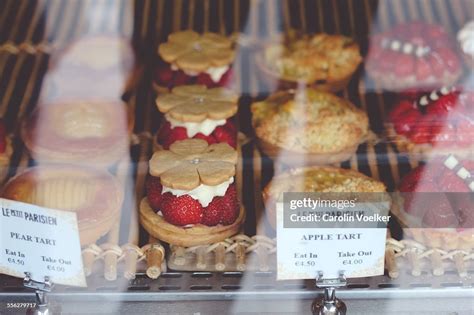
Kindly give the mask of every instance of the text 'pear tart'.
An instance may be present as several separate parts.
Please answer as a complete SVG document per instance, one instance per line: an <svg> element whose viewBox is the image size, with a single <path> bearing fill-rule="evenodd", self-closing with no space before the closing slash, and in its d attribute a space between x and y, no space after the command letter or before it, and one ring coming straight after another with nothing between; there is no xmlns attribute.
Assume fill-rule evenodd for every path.
<svg viewBox="0 0 474 315"><path fill-rule="evenodd" d="M129 151L129 141L133 123L133 117L126 105L121 102L91 101L82 101L74 100L41 105L35 109L22 125L22 138L34 159L43 163L65 163L95 166L108 166L127 156Z"/></svg>
<svg viewBox="0 0 474 315"><path fill-rule="evenodd" d="M117 180L107 172L83 167L63 166L49 166L47 167L36 167L28 169L9 180L3 188L2 197L8 199L36 205L53 209L76 212L77 216L81 245L85 246L94 243L109 231L118 219L123 200L123 189Z"/></svg>
<svg viewBox="0 0 474 315"><path fill-rule="evenodd" d="M359 145L366 141L369 131L368 118L365 112L357 108L353 104L346 100L336 96L330 93L309 88L298 91L293 90L277 92L273 94L265 100L251 104L252 122L260 148L270 157L283 163L292 164L331 164L349 159L351 155L355 153Z"/></svg>
<svg viewBox="0 0 474 315"><path fill-rule="evenodd" d="M414 169L403 178L398 188L400 193L393 209L393 213L401 223L406 237L414 240L426 246L446 250L472 250L474 246L474 162L457 158L452 155L447 158L436 158L425 164Z"/></svg>
<svg viewBox="0 0 474 315"><path fill-rule="evenodd" d="M306 85L323 90L336 91L343 89L347 84L358 67L362 59L359 50L359 46L353 39L340 35L333 35L322 33L313 35L307 35L300 37L290 34L278 42L272 43L264 47L262 51L257 54L256 61L259 68L262 74L271 84L287 88L294 88L299 85Z"/></svg>
<svg viewBox="0 0 474 315"><path fill-rule="evenodd" d="M201 34L191 30L187 30L171 33L168 37L167 42L160 44L158 49L158 53L161 58L161 62L158 66L155 78L155 88L165 90L176 86L188 84L200 84L210 87L225 86L229 84L232 74L232 64L235 58L235 52L233 40L223 35L215 33L208 32Z"/></svg>
<svg viewBox="0 0 474 315"><path fill-rule="evenodd" d="M187 246L204 245L221 241L237 233L245 217L245 213L238 200L234 179L237 160L237 152L226 143L210 144L201 139L187 139L171 144L169 150L162 150L155 152L149 163L150 173L147 183L147 198L143 199L140 206L140 217L142 225L150 234L159 239L174 245Z"/></svg>
<svg viewBox="0 0 474 315"><path fill-rule="evenodd" d="M331 167L315 167L296 168L276 175L264 189L262 194L264 199L265 204L266 214L270 224L275 228L276 224L276 204L282 197L283 193L288 192L308 192L331 193L384 193L386 189L385 185L381 182L366 176L354 170Z"/></svg>
<svg viewBox="0 0 474 315"><path fill-rule="evenodd" d="M233 117L237 112L237 104L238 96L229 90L224 88L207 88L203 85L187 85L173 88L171 92L159 95L156 100L156 104L159 110L164 116L163 121L157 136L157 144L167 150L171 144L177 141L192 138L196 138L206 140L208 144L219 143L224 142L235 148L236 147L237 133Z"/></svg>

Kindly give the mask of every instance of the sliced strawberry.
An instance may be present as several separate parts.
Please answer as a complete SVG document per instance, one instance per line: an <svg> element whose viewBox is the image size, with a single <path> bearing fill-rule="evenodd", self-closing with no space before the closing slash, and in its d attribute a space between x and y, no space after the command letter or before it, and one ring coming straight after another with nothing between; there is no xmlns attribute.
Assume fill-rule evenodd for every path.
<svg viewBox="0 0 474 315"><path fill-rule="evenodd" d="M219 126L217 127L216 127L213 133L213 135L218 143L226 143L230 145L231 147L236 148L237 143L236 138L236 134L230 131L224 127L223 126Z"/></svg>
<svg viewBox="0 0 474 315"><path fill-rule="evenodd" d="M445 124L433 137L432 141L438 145L445 146L452 146L456 144L457 138L457 134L456 129L453 125L449 124Z"/></svg>
<svg viewBox="0 0 474 315"><path fill-rule="evenodd" d="M416 76L417 80L425 80L429 78L432 74L431 68L430 64L426 58L422 57L423 58L417 58L416 67Z"/></svg>
<svg viewBox="0 0 474 315"><path fill-rule="evenodd" d="M171 124L167 121L165 121L161 126L159 129L157 136L158 143L165 143L170 136L171 132Z"/></svg>
<svg viewBox="0 0 474 315"><path fill-rule="evenodd" d="M419 166L403 177L399 189L402 192L411 192L415 191L417 183L423 178L426 180L425 171L426 171L425 166Z"/></svg>
<svg viewBox="0 0 474 315"><path fill-rule="evenodd" d="M173 76L173 72L169 66L165 67L162 67L158 69L157 74L158 83L161 85L168 85L171 83L172 83Z"/></svg>
<svg viewBox="0 0 474 315"><path fill-rule="evenodd" d="M182 226L190 224L196 224L200 223L202 218L203 212L203 208L199 202L188 195L175 196L170 193L163 194L161 205L161 210L166 221L170 223L175 225Z"/></svg>
<svg viewBox="0 0 474 315"><path fill-rule="evenodd" d="M174 71L174 75L172 87L177 86L184 85L190 81L190 77L185 73L183 71L179 70L180 71Z"/></svg>
<svg viewBox="0 0 474 315"><path fill-rule="evenodd" d="M419 144L426 143L430 143L433 137L431 125L427 125L419 124L420 125L415 125L414 130L409 133L409 138L415 143Z"/></svg>
<svg viewBox="0 0 474 315"><path fill-rule="evenodd" d="M160 143L163 147L164 149L168 149L170 145L177 141L181 140L188 139L187 132L185 128L183 127L176 127L170 130L172 131L169 134L168 138L164 139L164 143Z"/></svg>
<svg viewBox="0 0 474 315"><path fill-rule="evenodd" d="M422 224L426 227L437 228L458 227L459 223L458 219L455 214L448 199L445 194L441 193L435 194L430 194L429 198L426 198L424 206L429 210L425 212L423 217Z"/></svg>
<svg viewBox="0 0 474 315"><path fill-rule="evenodd" d="M197 84L201 84L207 86L205 87L211 88L216 86L216 82L213 81L209 74L205 73L200 73L197 78Z"/></svg>
<svg viewBox="0 0 474 315"><path fill-rule="evenodd" d="M152 176L148 176L146 180L146 190L148 201L150 205L155 211L159 211L161 207L162 195L162 186L159 178L157 177Z"/></svg>
<svg viewBox="0 0 474 315"><path fill-rule="evenodd" d="M398 76L401 77L405 77L409 76L413 74L415 69L415 57L411 55L405 54L399 54L398 59L397 57L396 65L394 69L394 73Z"/></svg>
<svg viewBox="0 0 474 315"><path fill-rule="evenodd" d="M203 208L203 214L202 218L201 223L208 226L214 226L220 223L221 223L222 211L223 208L222 203L222 197L214 197L207 207Z"/></svg>
<svg viewBox="0 0 474 315"><path fill-rule="evenodd" d="M212 144L220 142L218 141L217 141L213 135L213 134L208 135L210 136L205 136L205 135L201 133L197 133L193 138L205 140L209 145Z"/></svg>
<svg viewBox="0 0 474 315"><path fill-rule="evenodd" d="M399 116L394 122L394 127L397 133L400 134L406 134L411 132L418 122L422 116L422 115L418 110L414 110L412 109Z"/></svg>
<svg viewBox="0 0 474 315"><path fill-rule="evenodd" d="M436 101L428 105L427 112L437 116L439 115L446 116L446 114L450 112L454 109L455 109L458 103L458 97L457 93L450 93L450 94L442 96Z"/></svg>
<svg viewBox="0 0 474 315"><path fill-rule="evenodd" d="M234 223L238 216L240 211L240 206L238 201L236 188L234 184L230 184L225 194L222 198L221 203L222 204L221 223L224 225L228 225Z"/></svg>
<svg viewBox="0 0 474 315"><path fill-rule="evenodd" d="M235 127L234 119L230 118L228 120L227 118L225 125L223 125L223 128L227 130L231 133L236 134L237 132L236 125Z"/></svg>
<svg viewBox="0 0 474 315"><path fill-rule="evenodd" d="M229 70L225 72L219 81L217 85L221 87L229 86L231 83L233 79L233 69L231 68L229 68Z"/></svg>

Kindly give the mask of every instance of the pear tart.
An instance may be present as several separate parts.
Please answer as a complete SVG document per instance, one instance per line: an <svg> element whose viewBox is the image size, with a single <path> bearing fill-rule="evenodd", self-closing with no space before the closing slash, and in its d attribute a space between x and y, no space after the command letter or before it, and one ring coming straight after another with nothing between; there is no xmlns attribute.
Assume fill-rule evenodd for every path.
<svg viewBox="0 0 474 315"><path fill-rule="evenodd" d="M473 179L474 171L474 162L467 160L458 160L453 155L445 159L437 158L424 165L417 167L405 176L398 187L400 195L392 210L394 215L402 225L405 236L423 244L428 247L437 248L445 250L472 250L474 246L474 205L473 201L474 183Z"/></svg>
<svg viewBox="0 0 474 315"><path fill-rule="evenodd" d="M224 88L212 88L208 89L203 85L187 85L173 88L171 93L163 94L159 95L156 100L156 104L160 112L164 115L163 122L158 132L156 139L158 145L167 150L171 144L178 140L183 140L189 138L197 138L205 140L210 144L224 142L235 148L237 144L237 131L232 117L237 113L237 106L238 96L229 90Z"/></svg>
<svg viewBox="0 0 474 315"><path fill-rule="evenodd" d="M166 90L175 86L187 84L201 84L211 87L224 86L228 84L231 78L232 73L231 66L235 58L234 42L228 37L215 33L208 32L201 34L195 32L191 30L186 30L173 33L168 36L168 41L159 45L158 51L161 61L156 72L155 81L155 87L159 90Z"/></svg>
<svg viewBox="0 0 474 315"><path fill-rule="evenodd" d="M259 145L265 154L283 163L292 164L329 164L343 161L349 159L351 155L355 153L360 143L365 141L369 133L368 120L366 113L356 107L348 101L327 92L311 89L307 89L299 92L291 91L276 92L264 101L253 103L251 107L252 115L252 122Z"/></svg>
<svg viewBox="0 0 474 315"><path fill-rule="evenodd" d="M36 167L29 169L9 180L3 189L2 197L8 199L37 205L53 209L76 212L79 229L81 245L85 246L95 242L109 231L118 218L123 199L123 192L119 183L113 176L106 172L82 167L62 166Z"/></svg>
<svg viewBox="0 0 474 315"><path fill-rule="evenodd" d="M256 55L256 62L263 76L273 85L278 85L284 88L294 88L299 85L308 85L322 90L335 91L343 89L347 84L358 67L362 60L359 50L359 46L353 39L340 35L332 35L321 33L320 34L300 36L293 34L289 34L280 41L265 46L261 52Z"/></svg>
<svg viewBox="0 0 474 315"><path fill-rule="evenodd" d="M22 138L34 159L46 163L52 163L56 162L97 166L109 166L128 154L130 133L133 125L133 117L124 104L120 102L86 101L65 101L39 106L26 120L22 126Z"/></svg>
<svg viewBox="0 0 474 315"><path fill-rule="evenodd" d="M385 192L386 188L384 184L374 179L368 177L354 170L331 167L321 167L315 166L313 167L307 167L292 169L275 176L264 189L262 194L264 199L267 217L271 225L275 228L276 220L276 203L281 200L283 192L299 192L344 193L360 193Z"/></svg>
<svg viewBox="0 0 474 315"><path fill-rule="evenodd" d="M140 215L141 223L150 234L157 238L174 245L185 246L205 245L223 240L237 233L245 217L245 213L238 200L234 179L237 160L237 152L226 143L208 145L206 141L199 139L189 139L173 143L168 150L163 150L155 152L149 164L150 170L150 176L147 181L147 198L143 199L140 206Z"/></svg>

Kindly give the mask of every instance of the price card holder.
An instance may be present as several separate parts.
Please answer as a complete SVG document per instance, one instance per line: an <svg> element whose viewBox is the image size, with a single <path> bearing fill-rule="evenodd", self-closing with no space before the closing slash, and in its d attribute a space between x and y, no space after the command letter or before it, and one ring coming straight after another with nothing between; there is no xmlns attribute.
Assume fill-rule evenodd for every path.
<svg viewBox="0 0 474 315"><path fill-rule="evenodd" d="M316 287L324 289L324 295L321 297L314 300L312 304L312 311L313 315L345 315L347 310L345 303L341 300L336 297L336 288L345 287L347 283L347 281L344 275L344 272L341 271L338 278L325 279L322 271L320 271L317 279L316 280Z"/></svg>
<svg viewBox="0 0 474 315"><path fill-rule="evenodd" d="M23 285L27 288L35 290L36 298L36 305L33 314L38 315L50 315L49 304L48 300L47 295L53 289L54 285L46 275L43 282L37 281L31 279L31 275L29 272L25 272L25 277L23 281Z"/></svg>

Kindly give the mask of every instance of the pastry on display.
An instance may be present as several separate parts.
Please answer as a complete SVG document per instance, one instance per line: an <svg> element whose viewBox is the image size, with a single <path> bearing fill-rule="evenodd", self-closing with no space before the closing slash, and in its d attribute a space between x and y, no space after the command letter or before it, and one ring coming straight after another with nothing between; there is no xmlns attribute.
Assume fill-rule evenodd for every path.
<svg viewBox="0 0 474 315"><path fill-rule="evenodd" d="M343 89L347 84L358 67L362 60L359 49L359 45L351 38L340 35L332 35L321 33L320 34L301 36L295 36L289 35L280 41L266 45L257 55L256 60L258 66L263 77L268 80L270 84L286 88L294 88L299 85L308 85L322 90L337 91Z"/></svg>
<svg viewBox="0 0 474 315"><path fill-rule="evenodd" d="M455 43L441 26L422 22L411 22L397 25L385 32L373 35L370 40L370 46L366 64L366 71L372 79L383 88L390 90L398 90L408 88L423 88L427 86L453 85L462 73L461 59L458 55Z"/></svg>
<svg viewBox="0 0 474 315"><path fill-rule="evenodd" d="M187 85L173 88L171 93L160 94L156 100L157 107L164 117L156 139L159 147L166 149L173 143L179 140L194 138L206 140L208 144L219 143L226 143L235 148L237 139L237 131L234 117L238 109L237 104L238 96L225 88L207 88L203 85Z"/></svg>
<svg viewBox="0 0 474 315"><path fill-rule="evenodd" d="M44 88L42 92L42 101L48 101L59 99L76 99L87 100L100 98L110 100L118 100L131 84L134 61L134 53L128 40L121 36L87 36L77 40L56 54L52 56L48 73L45 78Z"/></svg>
<svg viewBox="0 0 474 315"><path fill-rule="evenodd" d="M389 123L387 129L388 135L401 152L407 152L420 159L424 159L439 155L455 154L461 157L468 158L474 158L474 91L462 91L458 88L443 87L427 92L413 92L403 93L401 98L389 114Z"/></svg>
<svg viewBox="0 0 474 315"><path fill-rule="evenodd" d="M153 236L170 244L181 246L205 245L221 241L237 233L244 220L245 213L237 198L235 175L237 159L237 152L226 143L210 144L201 139L188 139L173 143L168 150L162 150L155 152L149 163L150 173L147 183L147 198L143 199L140 206L140 217L142 225Z"/></svg>
<svg viewBox="0 0 474 315"><path fill-rule="evenodd" d="M210 87L222 87L229 84L232 76L232 67L235 57L234 43L231 38L215 33L208 32L201 34L197 33L191 30L172 33L168 36L167 42L161 43L158 49L158 53L161 59L155 74L155 86L159 91L160 89L166 90L180 85L189 84L200 84Z"/></svg>
<svg viewBox="0 0 474 315"><path fill-rule="evenodd" d="M120 101L75 101L60 101L53 103L39 105L22 124L21 134L24 142L34 159L41 163L64 163L81 164L93 166L108 166L127 156L129 152L129 143L133 122L132 114L124 103Z"/></svg>
<svg viewBox="0 0 474 315"><path fill-rule="evenodd" d="M400 197L396 203L393 212L403 227L406 236L427 246L447 250L469 250L474 248L474 204L471 198L474 191L474 182L471 174L474 174L474 161L461 160L452 155L447 158L433 160L425 165L417 167L404 177L399 185Z"/></svg>
<svg viewBox="0 0 474 315"><path fill-rule="evenodd" d="M460 48L464 55L467 64L474 68L474 20L471 20L463 26L463 28L458 32L457 37L458 43L459 41Z"/></svg>
<svg viewBox="0 0 474 315"><path fill-rule="evenodd" d="M351 102L330 93L309 88L299 91L290 90L276 92L263 101L251 104L252 120L258 144L265 154L284 163L291 164L329 164L343 161L349 159L356 151L359 145L365 141L369 133L368 118L365 112L357 108Z"/></svg>
<svg viewBox="0 0 474 315"><path fill-rule="evenodd" d="M11 140L7 133L6 127L4 121L0 117L0 180L1 182L4 178L4 177L8 170L8 168L10 161L11 156L13 152Z"/></svg>
<svg viewBox="0 0 474 315"><path fill-rule="evenodd" d="M270 224L275 228L276 224L276 205L281 199L284 192L307 192L330 193L378 193L385 192L386 188L383 183L362 174L354 170L331 167L325 167L315 166L313 167L307 167L292 169L276 175L264 189L262 194L264 199L267 218Z"/></svg>
<svg viewBox="0 0 474 315"><path fill-rule="evenodd" d="M53 209L76 212L77 216L81 245L84 246L95 243L98 239L106 234L118 220L120 211L123 201L123 191L118 181L106 171L82 167L68 166L41 166L28 169L9 180L3 188L2 197L8 199L36 205Z"/></svg>

